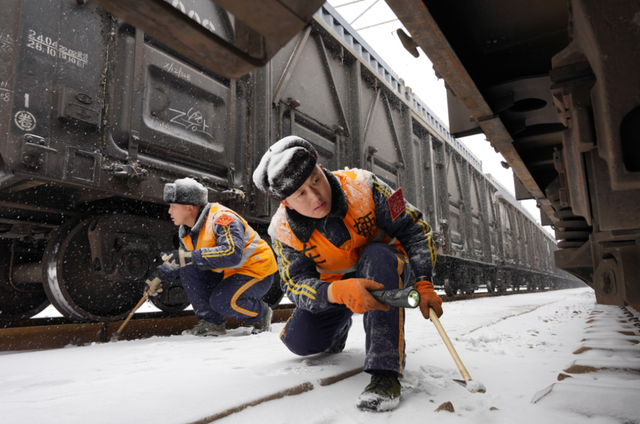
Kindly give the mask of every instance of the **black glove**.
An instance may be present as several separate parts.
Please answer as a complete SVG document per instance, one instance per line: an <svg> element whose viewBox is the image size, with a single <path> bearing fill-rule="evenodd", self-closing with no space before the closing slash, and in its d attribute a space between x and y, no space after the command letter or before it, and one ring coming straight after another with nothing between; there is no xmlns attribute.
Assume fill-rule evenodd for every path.
<svg viewBox="0 0 640 424"><path fill-rule="evenodd" d="M192 251L188 251L181 249L175 250L168 254L163 255L162 258L165 264L172 266L180 266L181 268L193 264Z"/></svg>

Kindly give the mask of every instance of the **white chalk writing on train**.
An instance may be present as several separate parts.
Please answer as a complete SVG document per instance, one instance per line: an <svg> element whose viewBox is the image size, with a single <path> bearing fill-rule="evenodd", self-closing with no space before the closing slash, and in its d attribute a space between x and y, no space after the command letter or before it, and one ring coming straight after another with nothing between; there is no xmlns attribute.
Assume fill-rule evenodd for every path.
<svg viewBox="0 0 640 424"><path fill-rule="evenodd" d="M11 93L9 81L12 80L13 70L11 57L14 50L14 41L11 36L11 34L0 32L0 101L9 102L10 100Z"/></svg>
<svg viewBox="0 0 640 424"><path fill-rule="evenodd" d="M57 57L70 63L75 64L81 68L88 64L88 54L70 49L60 44L49 37L46 37L41 34L37 34L34 30L29 30L27 46L28 47L53 57Z"/></svg>
<svg viewBox="0 0 640 424"><path fill-rule="evenodd" d="M16 113L14 117L14 121L19 128L25 131L30 131L34 129L36 125L36 120L34 116L30 112L21 110Z"/></svg>
<svg viewBox="0 0 640 424"><path fill-rule="evenodd" d="M154 116L152 119L152 123L156 126L166 130L170 130L172 128L170 124L165 121L162 120Z"/></svg>
<svg viewBox="0 0 640 424"><path fill-rule="evenodd" d="M169 110L177 114L169 121L171 122L180 125L193 132L201 132L208 135L212 137L212 135L208 131L209 127L206 122L202 113L192 108L190 108L188 112L186 112L170 108Z"/></svg>
<svg viewBox="0 0 640 424"><path fill-rule="evenodd" d="M11 95L11 90L9 90L7 81L0 81L0 101L4 102L6 103L10 101Z"/></svg>
<svg viewBox="0 0 640 424"><path fill-rule="evenodd" d="M13 48L14 42L11 36L11 34L8 34L3 32L1 33L0 34L0 52L5 52L9 53L13 51Z"/></svg>
<svg viewBox="0 0 640 424"><path fill-rule="evenodd" d="M190 10L187 12L185 7L182 1L176 0L165 0L171 3L174 8L180 9L182 13L187 14L190 18L194 20L207 29L212 32L215 32L215 28L214 23L207 19L202 20L201 22L200 17L194 10Z"/></svg>
<svg viewBox="0 0 640 424"><path fill-rule="evenodd" d="M191 74L190 74L183 72L182 67L174 66L174 64L172 63L166 63L162 70L164 70L173 74L184 80L191 81Z"/></svg>

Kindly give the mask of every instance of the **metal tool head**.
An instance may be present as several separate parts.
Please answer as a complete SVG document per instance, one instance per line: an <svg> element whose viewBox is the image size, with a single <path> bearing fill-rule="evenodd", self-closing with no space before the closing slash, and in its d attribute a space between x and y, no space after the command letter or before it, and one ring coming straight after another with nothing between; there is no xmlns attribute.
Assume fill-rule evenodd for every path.
<svg viewBox="0 0 640 424"><path fill-rule="evenodd" d="M119 332L115 332L111 335L110 340L110 342L114 342L119 341L121 334Z"/></svg>
<svg viewBox="0 0 640 424"><path fill-rule="evenodd" d="M485 386L481 383L476 381L470 380L467 381L454 379L453 381L461 385L471 392L472 393L484 393L487 391L486 390Z"/></svg>

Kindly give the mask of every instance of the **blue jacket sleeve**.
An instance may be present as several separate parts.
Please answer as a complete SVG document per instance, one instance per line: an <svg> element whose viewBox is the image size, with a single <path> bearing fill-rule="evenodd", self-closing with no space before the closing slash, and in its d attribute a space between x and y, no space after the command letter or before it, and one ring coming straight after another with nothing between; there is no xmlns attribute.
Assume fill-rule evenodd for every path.
<svg viewBox="0 0 640 424"><path fill-rule="evenodd" d="M220 225L212 224L213 231L218 244L214 247L205 247L197 249L193 252L193 262L201 269L208 270L226 268L237 265L241 262L244 250L245 241L244 236L245 232L245 228L241 221L232 215L227 215L235 219L226 225Z"/></svg>
<svg viewBox="0 0 640 424"><path fill-rule="evenodd" d="M279 241L273 233L271 236L275 253L278 263L278 268L281 279L281 287L284 292L292 303L301 308L309 311L313 313L317 313L336 306L328 302L327 297L327 290L330 284L320 279L320 275L316 268L315 264L303 254L289 246Z"/></svg>
<svg viewBox="0 0 640 424"><path fill-rule="evenodd" d="M405 200L405 211L394 220L392 220L387 199L394 192L388 185L371 173L371 181L377 219L379 227L387 232L390 237L394 237L401 243L407 254L415 277L431 280L433 267L436 261L436 248L431 236L431 228L423 219L422 212Z"/></svg>

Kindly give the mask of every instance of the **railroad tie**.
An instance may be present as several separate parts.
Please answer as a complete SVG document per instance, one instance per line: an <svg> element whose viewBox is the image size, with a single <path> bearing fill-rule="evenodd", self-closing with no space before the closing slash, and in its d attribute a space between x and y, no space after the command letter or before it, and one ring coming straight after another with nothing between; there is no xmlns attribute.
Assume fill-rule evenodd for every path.
<svg viewBox="0 0 640 424"><path fill-rule="evenodd" d="M537 393L532 402L537 403L542 401L547 406L582 413L588 416L602 415L625 419L631 422L640 416L640 405L637 401L640 397L639 377L629 378L630 374L640 375L640 313L630 308L610 305L596 305L587 320L581 344L573 353L579 357L571 362L558 376L558 382ZM624 413L629 413L629 417L620 417Z"/></svg>

